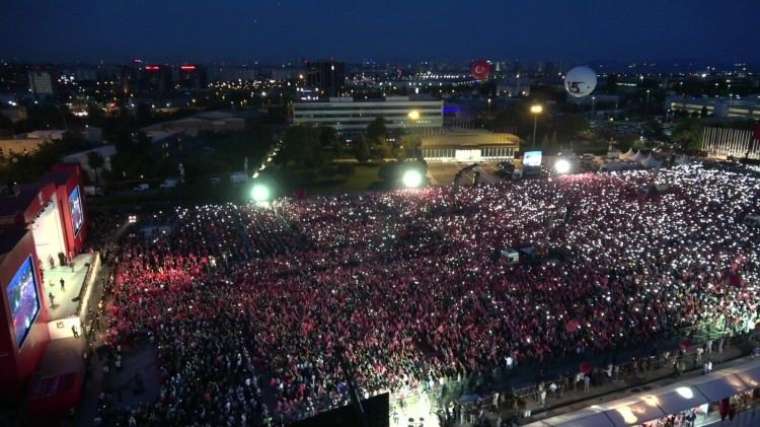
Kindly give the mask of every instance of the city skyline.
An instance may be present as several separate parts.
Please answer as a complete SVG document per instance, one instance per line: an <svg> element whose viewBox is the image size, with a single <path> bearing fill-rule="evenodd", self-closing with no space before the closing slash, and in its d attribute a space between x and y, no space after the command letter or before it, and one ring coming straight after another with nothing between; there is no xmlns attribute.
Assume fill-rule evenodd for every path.
<svg viewBox="0 0 760 427"><path fill-rule="evenodd" d="M372 4L338 0L328 4L298 0L275 0L255 3L233 0L211 5L204 2L166 2L158 5L139 0L116 4L79 0L65 3L9 4L0 19L0 34L6 42L0 50L0 59L36 62L123 62L133 58L162 62L205 62L226 61L276 63L296 58L333 58L354 62L371 59L381 62L421 60L464 61L474 58L520 58L528 61L549 60L573 62L615 60L695 60L758 63L760 55L753 47L760 44L760 37L747 17L760 15L760 3L749 0L735 0L729 5L702 0L662 2L649 1L621 4L596 0L569 2L546 0L539 2L515 1L480 1L463 6L452 0L408 3L392 0Z"/></svg>

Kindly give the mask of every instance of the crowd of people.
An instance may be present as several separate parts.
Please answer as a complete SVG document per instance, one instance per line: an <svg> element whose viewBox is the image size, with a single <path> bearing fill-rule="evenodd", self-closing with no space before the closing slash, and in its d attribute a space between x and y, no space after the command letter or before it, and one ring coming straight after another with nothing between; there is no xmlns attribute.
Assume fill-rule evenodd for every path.
<svg viewBox="0 0 760 427"><path fill-rule="evenodd" d="M694 165L665 170L579 175L466 188L441 187L391 192L325 196L281 201L268 208L227 204L183 208L155 214L120 242L112 301L106 305L109 343L119 345L145 338L158 347L162 386L159 400L124 415L132 425L263 425L296 420L348 402L349 388L339 362L341 354L353 369L356 385L365 397L388 391L398 395L444 378L488 371L498 366L546 361L589 352L602 352L643 343L684 328L718 328L731 334L754 329L758 313L760 274L760 229L748 219L760 214L760 179L747 174L712 170ZM516 250L520 260L507 256Z"/></svg>

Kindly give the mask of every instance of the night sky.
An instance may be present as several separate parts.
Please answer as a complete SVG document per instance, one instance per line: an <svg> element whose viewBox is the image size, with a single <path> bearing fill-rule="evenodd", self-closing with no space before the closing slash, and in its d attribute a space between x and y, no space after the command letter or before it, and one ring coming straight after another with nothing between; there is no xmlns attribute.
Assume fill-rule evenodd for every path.
<svg viewBox="0 0 760 427"><path fill-rule="evenodd" d="M0 59L61 62L105 60L124 61L137 57L152 61L250 61L275 62L300 58L334 58L352 61L371 59L379 61L414 60L465 60L478 57L581 61L590 60L695 59L760 62L760 0L471 0L379 0L371 1L321 0L0 0Z"/></svg>

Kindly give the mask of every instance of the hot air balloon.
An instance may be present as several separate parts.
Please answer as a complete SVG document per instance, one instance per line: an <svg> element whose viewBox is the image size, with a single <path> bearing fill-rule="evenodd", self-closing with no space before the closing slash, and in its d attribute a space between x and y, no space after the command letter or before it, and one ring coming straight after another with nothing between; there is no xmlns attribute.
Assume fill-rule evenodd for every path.
<svg viewBox="0 0 760 427"><path fill-rule="evenodd" d="M590 95L596 87L597 83L597 77L595 72L591 68L584 66L572 68L566 75L564 84L567 92L574 97L580 98Z"/></svg>

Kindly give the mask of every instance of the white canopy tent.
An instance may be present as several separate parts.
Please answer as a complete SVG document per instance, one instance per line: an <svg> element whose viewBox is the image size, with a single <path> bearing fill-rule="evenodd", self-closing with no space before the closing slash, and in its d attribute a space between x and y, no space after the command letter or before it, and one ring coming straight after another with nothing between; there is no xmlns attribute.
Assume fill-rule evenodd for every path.
<svg viewBox="0 0 760 427"><path fill-rule="evenodd" d="M668 386L645 392L603 404L591 406L582 410L546 419L528 425L532 427L621 427L634 426L726 398L760 387L760 360L754 360L734 367L723 369L704 376L700 376Z"/></svg>

